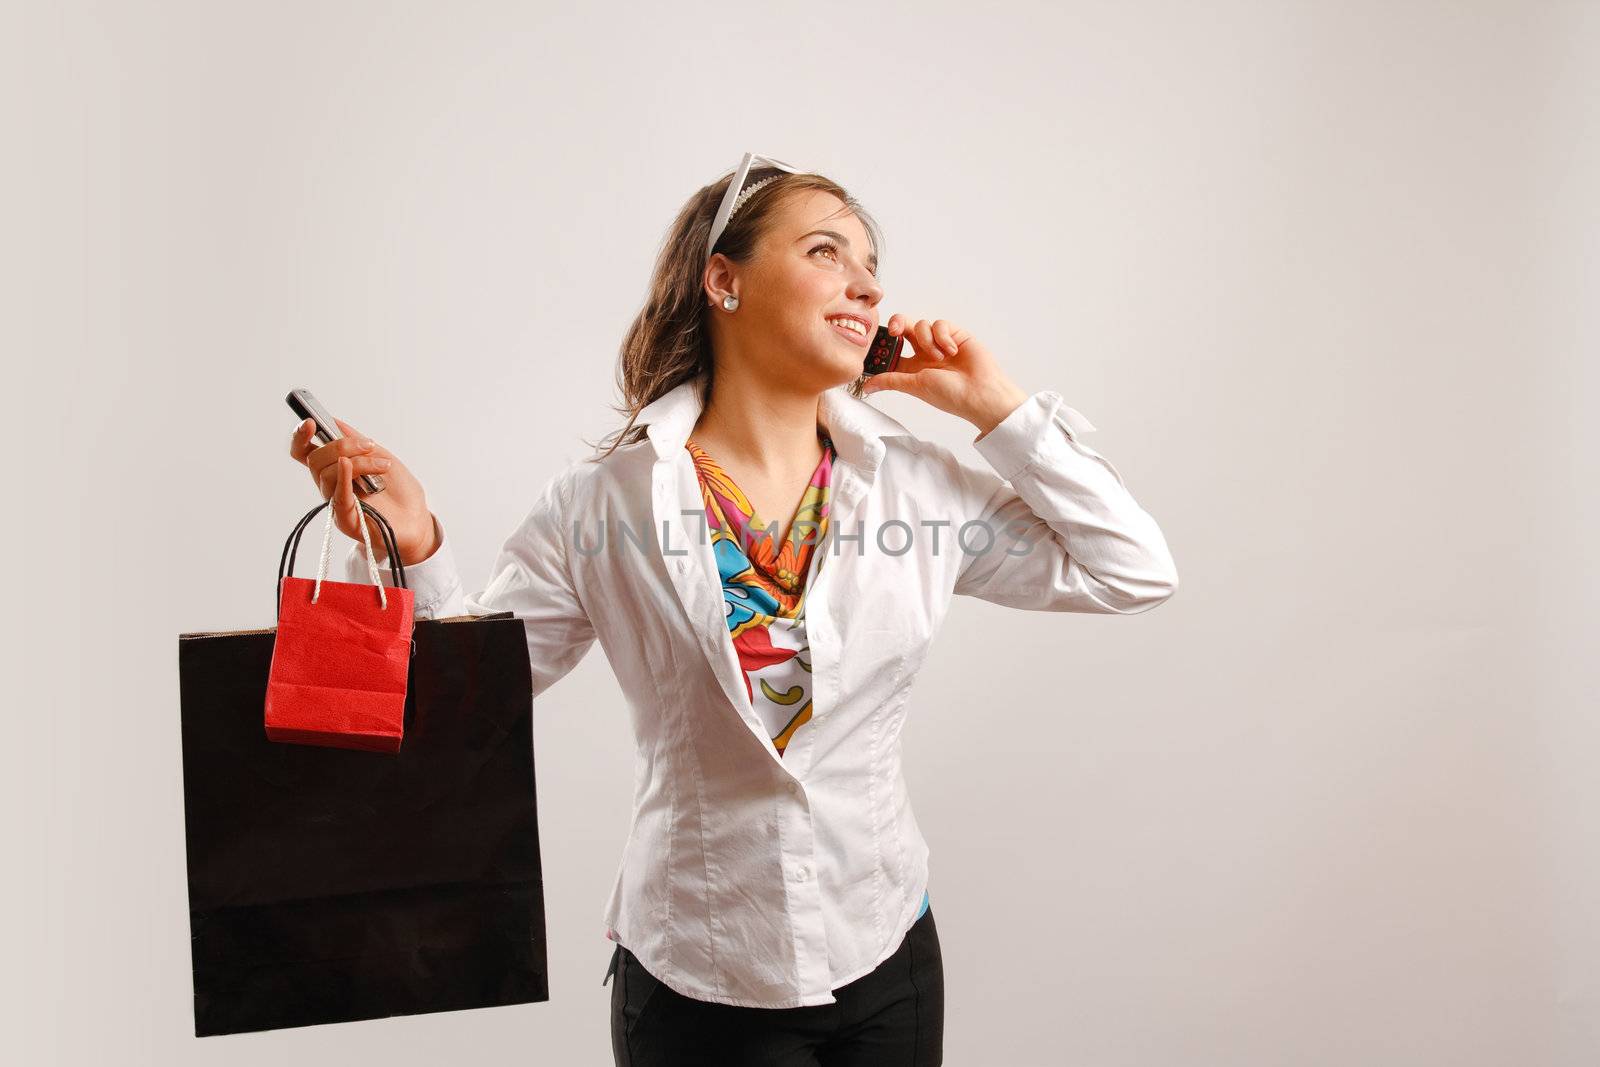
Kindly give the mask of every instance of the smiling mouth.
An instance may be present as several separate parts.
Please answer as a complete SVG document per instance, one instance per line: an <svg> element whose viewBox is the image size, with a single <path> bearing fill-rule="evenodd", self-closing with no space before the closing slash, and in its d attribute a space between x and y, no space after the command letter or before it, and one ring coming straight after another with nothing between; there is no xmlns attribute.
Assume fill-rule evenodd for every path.
<svg viewBox="0 0 1600 1067"><path fill-rule="evenodd" d="M861 333L839 324L832 321L828 321L829 327L859 347L869 347L870 339L866 332L864 325Z"/></svg>

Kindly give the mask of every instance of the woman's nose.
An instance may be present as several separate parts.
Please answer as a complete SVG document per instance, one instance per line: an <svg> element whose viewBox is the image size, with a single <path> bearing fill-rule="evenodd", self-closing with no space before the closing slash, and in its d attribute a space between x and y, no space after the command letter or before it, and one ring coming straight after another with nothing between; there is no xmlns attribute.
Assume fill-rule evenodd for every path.
<svg viewBox="0 0 1600 1067"><path fill-rule="evenodd" d="M874 275L867 274L854 282L851 288L851 297L868 300L869 305L875 305L881 300L883 292Z"/></svg>

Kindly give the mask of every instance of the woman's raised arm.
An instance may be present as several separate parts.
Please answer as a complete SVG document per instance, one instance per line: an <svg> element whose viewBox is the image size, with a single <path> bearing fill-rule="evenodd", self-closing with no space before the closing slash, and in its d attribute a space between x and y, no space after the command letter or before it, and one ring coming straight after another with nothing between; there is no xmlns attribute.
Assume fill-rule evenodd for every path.
<svg viewBox="0 0 1600 1067"><path fill-rule="evenodd" d="M993 469L957 461L968 520L981 520L988 529L973 528L957 543L973 550L963 558L953 592L1025 610L1130 614L1145 611L1169 599L1179 584L1176 568L1159 525L1135 500L1112 464L1079 439L1079 433L1095 428L1079 413L1063 404L1060 394L1049 390L1034 393L973 444Z"/></svg>

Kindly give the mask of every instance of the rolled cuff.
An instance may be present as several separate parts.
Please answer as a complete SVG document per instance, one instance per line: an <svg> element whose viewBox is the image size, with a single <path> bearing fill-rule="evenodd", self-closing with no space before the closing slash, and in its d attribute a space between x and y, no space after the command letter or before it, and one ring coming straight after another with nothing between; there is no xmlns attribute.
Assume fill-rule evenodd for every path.
<svg viewBox="0 0 1600 1067"><path fill-rule="evenodd" d="M1071 440L1079 433L1096 431L1096 427L1077 410L1064 404L1062 396L1054 390L1042 390L1032 394L986 434L973 442L974 446L1002 478L1009 481L1039 460L1048 446L1053 426L1059 426Z"/></svg>

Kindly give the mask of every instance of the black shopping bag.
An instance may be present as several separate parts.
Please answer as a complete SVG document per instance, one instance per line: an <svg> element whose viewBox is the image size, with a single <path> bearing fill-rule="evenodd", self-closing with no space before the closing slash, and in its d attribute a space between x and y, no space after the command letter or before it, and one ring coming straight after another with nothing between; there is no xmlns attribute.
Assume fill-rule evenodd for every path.
<svg viewBox="0 0 1600 1067"><path fill-rule="evenodd" d="M196 1036L204 1036L548 1000L546 941L533 753L531 679L523 623L510 612L416 622L400 752L388 753L277 743L265 737L263 709L274 644L274 630L186 633L179 636L182 748ZM297 548L298 535L320 506L303 519L290 539Z"/></svg>

